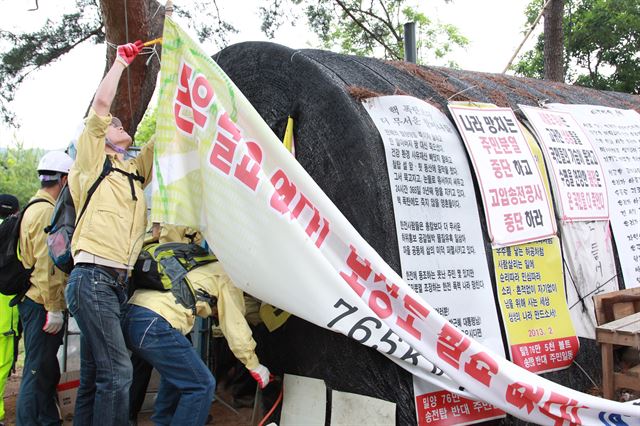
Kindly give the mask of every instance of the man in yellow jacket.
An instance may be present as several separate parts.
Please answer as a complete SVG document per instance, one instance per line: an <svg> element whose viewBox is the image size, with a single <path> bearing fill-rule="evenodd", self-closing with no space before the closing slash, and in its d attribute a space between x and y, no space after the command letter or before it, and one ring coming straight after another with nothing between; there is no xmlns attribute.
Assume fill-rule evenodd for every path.
<svg viewBox="0 0 640 426"><path fill-rule="evenodd" d="M5 416L4 401L4 392L7 380L13 367L15 352L18 342L18 327L19 315L17 307L8 305L14 296L7 296L0 294L0 426L4 426ZM8 194L0 194L0 224L6 218L19 211L19 203L16 197Z"/></svg>
<svg viewBox="0 0 640 426"><path fill-rule="evenodd" d="M42 187L31 200L46 200L32 204L24 213L20 227L19 254L24 268L33 268L30 278L30 286L25 296L18 305L19 314L22 322L25 353L25 361L16 410L17 425L59 425L61 422L56 404L56 387L60 378L60 371L56 355L59 347L62 343L65 305L63 286L67 276L55 267L49 256L44 229L50 224L55 202L67 180L67 176L73 161L67 154L57 151L51 151L44 155L38 165L38 172Z"/></svg>
<svg viewBox="0 0 640 426"><path fill-rule="evenodd" d="M146 207L143 187L150 182L153 156L153 143L146 144L137 158L129 160L125 157L133 139L124 131L119 120L111 116L110 110L119 81L124 71L141 50L142 42L118 46L116 59L97 89L83 131L77 141L75 162L69 174L69 188L79 217L71 245L75 265L70 275L65 295L69 310L76 320L81 333L81 358L80 381L74 415L74 425L122 425L128 422L128 393L131 381L132 368L120 325L120 320L127 296L126 291L128 271L138 256L145 233ZM92 197L87 201L89 189L97 185Z"/></svg>
<svg viewBox="0 0 640 426"><path fill-rule="evenodd" d="M197 301L195 311L184 306L178 302L172 291L162 291L147 289L137 289L130 300L123 324L123 328L128 347L136 355L144 359L155 367L162 376L152 420L155 424L204 425L212 402L215 388L215 379L185 336L192 330L196 315L205 318L214 315L218 317L221 329L233 353L246 367L261 387L265 387L270 381L270 371L260 363L255 351L256 344L252 337L252 332L244 317L245 311L243 292L234 285L218 261L191 269L186 276L195 291L210 296L212 303L201 300Z"/></svg>

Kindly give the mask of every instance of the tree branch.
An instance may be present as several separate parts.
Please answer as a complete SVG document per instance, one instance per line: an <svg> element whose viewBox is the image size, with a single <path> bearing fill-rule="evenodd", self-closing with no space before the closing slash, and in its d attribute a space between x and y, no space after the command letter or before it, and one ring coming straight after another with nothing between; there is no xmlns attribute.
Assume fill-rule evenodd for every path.
<svg viewBox="0 0 640 426"><path fill-rule="evenodd" d="M397 33L394 28L392 24L392 21L389 14L387 9L383 1L379 0L379 2L384 12L387 19L388 24L389 22L389 27L396 40L401 40L401 37Z"/></svg>
<svg viewBox="0 0 640 426"><path fill-rule="evenodd" d="M355 24L368 34L382 46L383 46L388 53L393 57L398 60L400 60L399 56L382 40L368 28L364 25L354 16L349 8L340 0L334 0L342 9L352 20Z"/></svg>

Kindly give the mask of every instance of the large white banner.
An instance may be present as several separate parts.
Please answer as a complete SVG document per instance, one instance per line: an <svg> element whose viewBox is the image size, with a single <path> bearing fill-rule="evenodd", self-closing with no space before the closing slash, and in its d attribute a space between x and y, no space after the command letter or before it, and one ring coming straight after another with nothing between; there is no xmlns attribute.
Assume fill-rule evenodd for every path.
<svg viewBox="0 0 640 426"><path fill-rule="evenodd" d="M610 230L609 221L580 222L563 222L560 226L562 238L565 276L567 295L567 302L576 333L580 337L595 339L595 328L597 324L595 317L595 306L592 298L599 294L619 290Z"/></svg>
<svg viewBox="0 0 640 426"><path fill-rule="evenodd" d="M363 101L364 106L380 133L384 144L393 203L402 274L406 283L438 312L466 335L475 338L502 356L504 351L472 178L462 143L454 127L445 115L436 108L417 98L406 96L386 96ZM414 387L418 423L435 425L456 424L468 424L503 416L502 412L490 406L453 395L419 378L414 378Z"/></svg>
<svg viewBox="0 0 640 426"><path fill-rule="evenodd" d="M534 158L512 110L508 108L482 108L449 104L449 108L469 152L481 191L490 239L494 248L541 240L556 234L555 222L539 172L534 162Z"/></svg>
<svg viewBox="0 0 640 426"><path fill-rule="evenodd" d="M610 210L609 215L626 288L640 286L640 114L635 111L588 105L550 104L546 106L553 110L569 112L576 119L589 135L592 143L595 146L605 172L604 176L607 184Z"/></svg>
<svg viewBox="0 0 640 426"><path fill-rule="evenodd" d="M547 164L551 165L551 175L556 203L562 221L583 220L608 220L608 208L607 189L599 159L587 136L570 113L551 111L523 105L519 105L537 135L537 139L541 143Z"/></svg>
<svg viewBox="0 0 640 426"><path fill-rule="evenodd" d="M318 325L344 334L391 356L415 374L420 374L455 392L461 386L472 395L523 419L539 424L603 424L614 419L623 419L628 424L640 424L640 407L608 401L561 386L518 367L457 329L421 298L380 257L359 234L290 154L243 95L215 63L167 17L164 28L154 176L157 183L153 198L152 216L155 221L195 226L201 229L236 285L248 293ZM431 374L432 360L455 382Z"/></svg>

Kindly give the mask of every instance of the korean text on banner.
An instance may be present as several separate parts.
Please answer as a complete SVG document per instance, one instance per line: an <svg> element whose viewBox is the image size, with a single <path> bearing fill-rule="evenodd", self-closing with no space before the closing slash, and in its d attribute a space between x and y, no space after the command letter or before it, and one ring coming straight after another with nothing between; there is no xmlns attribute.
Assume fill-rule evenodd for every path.
<svg viewBox="0 0 640 426"><path fill-rule="evenodd" d="M379 131L384 145L393 203L402 275L407 284L437 311L468 336L473 337L502 356L504 351L493 293L471 173L462 142L452 124L442 112L423 101L410 96L386 96L365 100L363 104ZM490 405L454 395L414 376L414 390L418 423L435 425L476 423L503 416L503 412Z"/></svg>
<svg viewBox="0 0 640 426"><path fill-rule="evenodd" d="M255 297L323 327L337 331L378 350L416 375L450 390L458 391L458 385L380 318L396 318L400 328L412 336L422 335L413 322L427 311L420 307L414 312L412 292L363 240L295 160L249 103L217 65L205 55L171 20L167 18L164 35L156 142L152 217L155 221L190 225L201 230L235 284ZM335 292L327 291L333 281ZM365 285L373 287L365 292ZM373 268L382 263L384 268Z"/></svg>
<svg viewBox="0 0 640 426"><path fill-rule="evenodd" d="M555 223L540 174L534 163L534 159L512 110L508 108L489 108L465 107L458 105L448 105L451 113L461 134L471 158L481 191L490 239L494 247L504 246L534 241L550 237L556 233Z"/></svg>
<svg viewBox="0 0 640 426"><path fill-rule="evenodd" d="M493 253L500 305L506 329L512 361L530 371L541 373L561 369L570 366L578 351L579 341L575 334L566 301L559 239L555 237L546 240L514 246L494 249Z"/></svg>
<svg viewBox="0 0 640 426"><path fill-rule="evenodd" d="M640 114L632 110L626 110L590 105L578 105L550 104L546 106L555 111L565 111L571 114L588 134L600 158L608 191L611 226L615 240L625 285L628 288L640 286Z"/></svg>
<svg viewBox="0 0 640 426"><path fill-rule="evenodd" d="M603 172L597 155L587 136L570 113L551 111L523 105L519 105L521 109L533 127L543 148L547 164L551 164L553 187L561 220L607 220L609 213L606 185Z"/></svg>
<svg viewBox="0 0 640 426"><path fill-rule="evenodd" d="M608 401L563 387L516 366L458 330L419 297L380 257L365 241L284 147L255 110L216 64L169 18L165 18L156 146L156 188L151 215L155 221L198 226L236 285L254 296L323 327L339 332L389 355L414 374L421 374L448 390L458 391L461 385L472 395L516 416L538 424L578 423L599 424L601 419L620 418L635 424L640 418L640 407ZM430 374L428 359L435 361L449 378Z"/></svg>

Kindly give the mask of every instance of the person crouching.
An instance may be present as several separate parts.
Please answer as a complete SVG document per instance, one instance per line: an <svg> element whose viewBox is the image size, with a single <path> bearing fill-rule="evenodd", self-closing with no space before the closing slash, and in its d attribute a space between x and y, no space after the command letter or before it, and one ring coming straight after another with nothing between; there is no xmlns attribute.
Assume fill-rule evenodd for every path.
<svg viewBox="0 0 640 426"><path fill-rule="evenodd" d="M217 316L222 330L234 355L245 365L263 389L270 381L270 371L260 363L255 351L256 344L252 337L252 332L244 317L244 302L242 290L236 288L218 261L214 261L190 270L185 276L198 296L193 307L180 298L180 290L161 291L143 288L138 288L131 297L123 323L123 331L128 348L135 354L153 365L162 376L152 418L155 425L189 425L200 426L205 424L213 398L216 381L185 335L193 329L196 315L202 317ZM136 273L134 269L134 286L136 282Z"/></svg>

